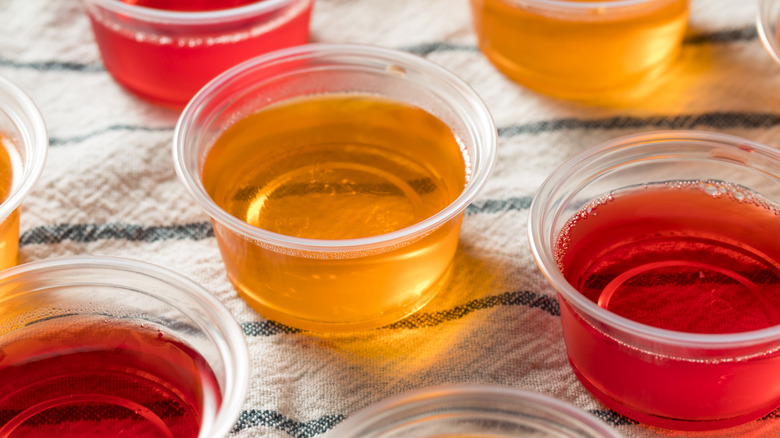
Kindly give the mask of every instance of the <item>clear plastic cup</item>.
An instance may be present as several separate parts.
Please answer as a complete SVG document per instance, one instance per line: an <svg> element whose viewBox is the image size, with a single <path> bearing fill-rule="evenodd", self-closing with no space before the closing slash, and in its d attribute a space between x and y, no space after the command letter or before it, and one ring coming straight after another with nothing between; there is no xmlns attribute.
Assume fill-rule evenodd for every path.
<svg viewBox="0 0 780 438"><path fill-rule="evenodd" d="M616 438L621 436L595 417L581 409L551 397L514 388L491 385L467 385L462 384L433 387L413 391L384 400L349 417L331 431L326 437L341 438L508 438L523 436L561 438Z"/></svg>
<svg viewBox="0 0 780 438"><path fill-rule="evenodd" d="M484 184L496 158L496 131L487 108L469 86L449 72L419 57L385 48L356 45L313 44L280 51L248 61L224 73L199 92L182 113L174 134L174 159L176 171L193 197L211 218L229 278L244 299L266 317L294 327L320 331L346 331L376 327L396 321L424 306L436 292L435 286L445 275L456 252L462 214ZM204 187L204 168L211 149L225 131L253 116L287 104L315 99L380 100L415 111L415 117L425 114L432 125L441 124L451 138L456 158L451 164L431 144L418 147L415 152L426 156L422 167L438 166L440 160L449 166L444 172L462 179L452 202L418 222L394 231L360 238L296 237L255 226L227 212ZM375 170L372 163L340 163L338 159L327 158L322 161L339 176L344 168L353 173L328 185L312 180L311 193L333 192L337 196L312 204L303 197L293 205L302 210L323 208L322 214L338 213L342 218L333 222L341 228L340 221L376 223L368 211L342 213L338 207L329 207L352 193L354 187L367 184L349 182L348 178L380 178L373 185L388 189L377 195L377 203L387 201L390 194L426 192L429 180L406 181L391 170ZM305 132L328 139L310 140L313 147L347 142L340 138L332 141L332 134L350 136L361 131L368 137L355 139L356 151L372 150L378 131L384 139L411 132L408 141L419 141L409 119L379 116L365 117L374 107L368 106L367 112L353 111L340 118L336 127L310 126L274 134L283 139ZM309 163L278 177L274 181L296 181L298 187L307 187L311 181L298 179L323 163ZM244 174L232 165L212 169L211 174L232 178ZM233 164L241 168L257 161L254 150L233 158ZM278 155L301 146L297 145L267 148ZM290 121L285 119L257 131L274 131ZM295 111L292 119L321 120ZM289 191L280 189L272 194L294 200ZM389 125L364 130L362 122L368 126L380 121ZM398 158L398 162L417 162L418 155ZM354 103L332 106L333 113L338 113ZM406 200L398 199L399 209L408 207ZM234 182L214 184L214 190ZM329 112L317 117L329 118Z"/></svg>
<svg viewBox="0 0 780 438"><path fill-rule="evenodd" d="M20 206L24 200L30 193L43 171L48 150L49 140L44 120L38 109L28 96L16 86L0 76L0 203L0 266L0 270L16 265L18 257Z"/></svg>
<svg viewBox="0 0 780 438"><path fill-rule="evenodd" d="M34 262L14 267L0 274L0 408L7 418L0 427L0 436L117 436L128 433L134 436L163 437L219 437L229 433L238 417L247 393L249 374L248 350L242 331L231 315L214 296L186 278L162 268L133 260L105 257L69 257Z"/></svg>
<svg viewBox="0 0 780 438"><path fill-rule="evenodd" d="M757 18L757 27L758 33L765 48L776 62L780 65L780 33L778 29L780 26L780 1L774 0L760 0Z"/></svg>
<svg viewBox="0 0 780 438"><path fill-rule="evenodd" d="M150 101L174 107L182 107L210 80L228 68L255 56L275 50L308 42L310 17L314 0L260 0L236 7L203 11L167 10L133 4L119 0L83 0L105 66L114 79L129 90Z"/></svg>
<svg viewBox="0 0 780 438"><path fill-rule="evenodd" d="M674 429L705 430L729 427L765 416L780 405L780 293L780 254L773 237L780 231L780 152L770 147L732 136L696 131L670 131L645 133L619 138L587 150L563 164L542 184L530 208L529 235L532 251L542 272L559 294L564 339L572 368L586 388L611 409L644 423Z"/></svg>
<svg viewBox="0 0 780 438"><path fill-rule="evenodd" d="M645 95L651 90L653 81L677 58L688 21L688 0L628 0L606 1L532 0L471 0L473 21L480 49L497 68L511 79L534 90L557 97L603 104L620 104Z"/></svg>

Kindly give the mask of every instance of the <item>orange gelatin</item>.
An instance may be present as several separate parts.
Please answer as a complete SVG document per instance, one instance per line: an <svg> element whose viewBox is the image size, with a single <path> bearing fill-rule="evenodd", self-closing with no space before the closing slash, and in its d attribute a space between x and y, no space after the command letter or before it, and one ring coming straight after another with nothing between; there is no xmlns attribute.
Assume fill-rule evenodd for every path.
<svg viewBox="0 0 780 438"><path fill-rule="evenodd" d="M2 219L0 226L0 269L5 269L16 265L18 261L19 219L19 209L17 208L8 216ZM14 161L20 160L15 150L8 149L12 147L9 140L0 134L0 203L5 202L12 192L14 184Z"/></svg>
<svg viewBox="0 0 780 438"><path fill-rule="evenodd" d="M649 83L669 66L677 56L687 26L689 10L688 0L652 0L640 1L618 0L597 1L579 0L554 1L546 0L471 0L473 19L480 49L497 68L511 79L534 90L557 97L597 102L619 101L648 92Z"/></svg>
<svg viewBox="0 0 780 438"><path fill-rule="evenodd" d="M219 137L205 159L202 175L204 187L217 205L236 217L257 228L287 236L325 241L368 238L407 228L441 211L458 197L466 184L466 162L457 139L445 123L420 108L368 95L339 94L297 99L268 107L237 122ZM214 220L213 224L228 275L244 299L265 316L299 328L335 330L359 328L393 322L423 306L433 295L431 286L447 271L457 247L461 214L430 233L398 244L365 250L333 249L312 251L287 248L247 240Z"/></svg>

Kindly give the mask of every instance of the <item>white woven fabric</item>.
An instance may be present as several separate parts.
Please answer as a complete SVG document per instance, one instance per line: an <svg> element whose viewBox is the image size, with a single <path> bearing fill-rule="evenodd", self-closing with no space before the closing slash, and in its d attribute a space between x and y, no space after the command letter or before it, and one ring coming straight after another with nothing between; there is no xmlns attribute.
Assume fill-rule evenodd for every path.
<svg viewBox="0 0 780 438"><path fill-rule="evenodd" d="M104 70L84 11L78 0L0 0L0 74L27 92L44 114L51 138L49 158L41 180L23 206L21 262L72 254L111 255L135 258L164 266L194 279L219 298L246 329L253 364L250 391L234 437L306 438L319 436L347 416L386 397L414 388L453 382L493 383L539 392L566 401L598 415L627 437L704 436L780 436L780 420L774 415L731 430L698 435L654 429L630 422L605 408L585 390L572 373L565 354L554 292L534 264L526 236L528 204L540 182L561 162L588 147L621 135L656 129L683 128L717 131L780 147L780 67L765 52L754 32L755 1L693 0L690 36L679 61L665 77L665 85L651 97L632 108L600 108L553 99L524 89L499 74L476 48L467 0L316 0L312 25L312 41L370 43L415 52L455 72L474 87L491 109L500 132L498 162L493 175L464 219L453 277L442 294L421 311L436 322L372 330L348 336L321 336L277 330L239 299L227 280L207 218L176 179L171 156L171 140L178 113L149 104L125 92Z"/></svg>

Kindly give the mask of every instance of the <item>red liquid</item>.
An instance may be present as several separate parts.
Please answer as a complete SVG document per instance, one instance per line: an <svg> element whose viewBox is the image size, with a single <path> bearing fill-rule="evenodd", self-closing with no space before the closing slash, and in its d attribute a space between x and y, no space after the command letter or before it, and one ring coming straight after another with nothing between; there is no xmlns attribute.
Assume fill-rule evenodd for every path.
<svg viewBox="0 0 780 438"><path fill-rule="evenodd" d="M601 307L638 322L675 331L712 334L733 333L765 328L780 324L780 248L774 237L780 235L780 218L778 207L753 192L727 183L679 182L621 191L584 208L564 228L557 242L557 259L561 270L570 283ZM562 306L562 320L570 362L585 386L613 409L644 422L665 427L692 429L707 429L732 426L765 415L780 404L780 358L777 353L758 354L712 350L694 360L677 357L687 352L670 349L661 355L635 349L612 338L583 319L567 305ZM722 357L748 355L737 361Z"/></svg>
<svg viewBox="0 0 780 438"><path fill-rule="evenodd" d="M61 318L31 325L20 339L0 345L0 438L45 437L70 438L103 437L146 437L185 438L198 436L202 415L212 415L220 402L218 385L212 372L201 356L189 347L157 331L100 321L91 323L71 322L72 317L63 323Z"/></svg>
<svg viewBox="0 0 780 438"><path fill-rule="evenodd" d="M204 11L225 9L237 7L259 2L264 0L119 0L124 3L134 5L164 10L181 11Z"/></svg>
<svg viewBox="0 0 780 438"><path fill-rule="evenodd" d="M176 107L184 106L208 81L229 68L243 61L271 51L308 42L312 0L295 0L284 6L259 16L231 19L224 23L196 25L141 23L127 16L112 13L93 5L87 8L105 67L118 82L131 91L151 101ZM158 2L161 7L176 9L182 5L184 0ZM144 6L151 6L158 3L151 0L145 0ZM198 9L206 2L200 1Z"/></svg>

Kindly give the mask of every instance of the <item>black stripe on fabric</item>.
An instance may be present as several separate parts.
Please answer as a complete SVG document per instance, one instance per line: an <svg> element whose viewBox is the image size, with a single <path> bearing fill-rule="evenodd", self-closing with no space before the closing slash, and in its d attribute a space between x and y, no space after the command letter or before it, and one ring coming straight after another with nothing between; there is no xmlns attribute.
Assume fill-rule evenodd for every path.
<svg viewBox="0 0 780 438"><path fill-rule="evenodd" d="M99 130L93 131L83 135L64 138L58 137L52 137L49 141L50 146L58 146L68 144L81 142L93 137L109 132L116 131L133 131L160 132L173 131L174 127L149 127L125 125L113 125Z"/></svg>
<svg viewBox="0 0 780 438"><path fill-rule="evenodd" d="M406 51L421 56L425 56L435 52L457 51L478 52L479 50L476 46L438 42L434 42L432 43L426 43L400 48L400 50Z"/></svg>
<svg viewBox="0 0 780 438"><path fill-rule="evenodd" d="M629 418L609 409L597 409L595 410L590 410L589 412L606 423L611 426L615 426L636 425L641 424L637 421ZM775 420L780 418L780 408L779 408L756 421L760 421Z"/></svg>
<svg viewBox="0 0 780 438"><path fill-rule="evenodd" d="M253 410L243 411L233 429L233 432L238 432L245 429L253 427L262 426L274 428L286 432L294 438L310 438L326 432L331 429L346 417L343 415L327 415L315 420L304 422L299 422L289 419L281 414L274 411L266 410Z"/></svg>
<svg viewBox="0 0 780 438"><path fill-rule="evenodd" d="M691 35L685 38L684 43L687 44L712 44L727 43L743 41L750 41L758 38L758 34L756 28L753 26L743 28Z"/></svg>
<svg viewBox="0 0 780 438"><path fill-rule="evenodd" d="M662 129L691 129L703 127L716 128L766 128L780 125L780 114L766 113L717 112L694 114L671 116L651 116L647 117L619 116L588 120L573 118L568 118L537 122L526 124L506 126L498 128L499 137L510 137L525 134L581 129L602 130L637 129L649 128Z"/></svg>
<svg viewBox="0 0 780 438"><path fill-rule="evenodd" d="M347 417L341 414L324 416L318 419L307 422L299 422L289 419L278 412L267 410L245 410L241 414L232 431L235 433L245 429L261 426L274 428L286 432L294 438L311 438L329 431ZM589 412L610 426L638 425L639 423L613 411L605 409L599 410L589 410Z"/></svg>
<svg viewBox="0 0 780 438"><path fill-rule="evenodd" d="M414 329L431 327L462 318L474 312L500 306L523 306L531 308L537 308L553 316L560 316L560 307L556 298L528 291L518 291L514 292L506 292L501 294L473 300L447 310L428 313L416 313L402 320L379 329Z"/></svg>
<svg viewBox="0 0 780 438"><path fill-rule="evenodd" d="M83 243L101 240L124 240L144 242L153 242L163 240L201 240L215 236L209 222L199 222L186 224L166 226L146 226L118 223L96 224L62 224L36 227L24 232L20 237L20 246L39 244L56 244L65 241L74 241Z"/></svg>
<svg viewBox="0 0 780 438"><path fill-rule="evenodd" d="M666 116L662 115L645 117L625 116L619 116L596 119L563 118L501 127L497 128L499 136L504 138L527 134L534 134L546 132L585 129L613 130L654 128L659 129L691 129L703 127L714 128L766 128L780 125L780 114L768 113L722 112L710 112L698 114L685 114L673 116ZM135 131L158 132L172 131L174 127L149 127L125 125L115 125L78 136L70 137L52 137L49 145L56 146L75 143L112 131Z"/></svg>
<svg viewBox="0 0 780 438"><path fill-rule="evenodd" d="M269 410L253 410L242 411L232 431L235 433L249 428L262 426L272 428L286 432L294 438L310 438L325 433L333 428L347 417L341 414L324 416L318 419L306 422L300 422L292 420L277 412ZM596 409L589 412L610 426L638 425L638 422L608 409Z"/></svg>
<svg viewBox="0 0 780 438"><path fill-rule="evenodd" d="M5 67L19 69L45 71L53 71L57 72L62 71L67 71L89 73L105 72L105 69L102 64L89 64L72 62L54 61L26 62L19 62L6 59L0 57L0 67Z"/></svg>
<svg viewBox="0 0 780 438"><path fill-rule="evenodd" d="M524 210L529 208L533 199L532 197L528 196L526 197L512 197L507 199L497 200L477 200L468 205L465 212L468 215L486 213L484 214L496 213L506 211L511 211Z"/></svg>
<svg viewBox="0 0 780 438"><path fill-rule="evenodd" d="M0 58L0 67L45 71L67 71L89 73L102 73L106 71L102 64L91 64L63 61L53 61L21 62ZM734 29L691 35L684 40L684 44L719 44L753 40L757 38L757 32L754 26ZM399 48L402 50L423 56L436 52L459 51L478 52L478 48L475 46L442 42L432 42Z"/></svg>
<svg viewBox="0 0 780 438"><path fill-rule="evenodd" d="M780 407L772 412L761 418L759 419L764 421L769 420L775 420L779 418L780 418Z"/></svg>
<svg viewBox="0 0 780 438"><path fill-rule="evenodd" d="M102 240L124 240L146 242L152 242L164 240L201 240L215 236L210 222L197 222L185 224L166 226L145 226L121 223L93 224L60 224L35 227L22 233L20 237L20 246L39 244L56 244L65 241L72 241L84 243ZM467 206L466 214L494 213L506 211L527 209L530 205L532 197L520 197L503 200L491 200L477 201ZM278 331L278 328L257 329L260 330Z"/></svg>
<svg viewBox="0 0 780 438"><path fill-rule="evenodd" d="M460 319L474 312L501 306L522 306L539 309L553 316L560 316L560 307L556 298L528 291L518 291L514 292L507 292L497 295L476 299L450 309L441 311L426 313L419 312L392 324L376 329L381 330L414 329L433 327L448 322ZM299 333L304 331L286 326L273 321L261 321L255 322L242 323L241 327L246 335L252 337L267 337L282 334L290 334Z"/></svg>
<svg viewBox="0 0 780 438"><path fill-rule="evenodd" d="M683 41L684 44L718 44L745 41L750 41L756 39L758 35L754 25L748 27L689 35ZM478 47L470 45L456 44L441 42L431 42L401 48L401 49L418 55L425 56L435 52L457 51L478 52Z"/></svg>
<svg viewBox="0 0 780 438"><path fill-rule="evenodd" d="M265 337L283 334L301 333L304 330L293 328L276 322L274 321L266 320L264 321L242 323L240 324L245 334L245 335L253 337Z"/></svg>
<svg viewBox="0 0 780 438"><path fill-rule="evenodd" d="M636 425L640 423L634 420L624 416L614 411L606 409L597 409L588 411L593 415L609 425L613 426Z"/></svg>

